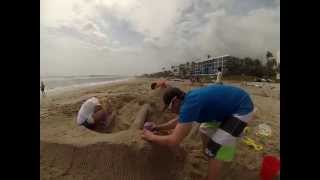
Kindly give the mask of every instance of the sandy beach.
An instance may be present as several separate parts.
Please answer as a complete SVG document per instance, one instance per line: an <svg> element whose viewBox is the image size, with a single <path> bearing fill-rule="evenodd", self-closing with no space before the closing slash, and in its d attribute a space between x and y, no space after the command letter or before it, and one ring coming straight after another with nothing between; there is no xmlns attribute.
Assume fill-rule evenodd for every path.
<svg viewBox="0 0 320 180"><path fill-rule="evenodd" d="M161 113L162 104L161 91L150 91L150 85L152 79L137 78L132 80L65 91L49 94L40 100L40 176L41 180L50 179L97 179L124 180L128 179L145 180L159 179L164 180L175 179L179 180L202 179L206 176L208 163L202 152L201 140L197 130L198 124L195 123L192 133L184 140L179 149L174 149L153 145L141 139L141 130L130 129L138 111L146 103L150 104L153 110L147 120L162 124L175 116L171 112ZM280 156L280 84L270 83L261 84L252 83L242 87L249 92L257 109L257 118L249 125L249 129L246 135L263 146L263 150L257 151L243 143L240 138L237 148L236 156L233 162L226 164L223 170L223 179L227 180L242 179L259 179L259 171L263 155L271 155ZM116 117L109 130L101 133L77 126L75 121L77 113L82 103L87 99L96 96L104 106L109 99L116 113ZM256 127L263 122L272 128L272 135L268 137L260 137L255 134ZM199 87L188 82L175 81L171 83L186 91ZM240 82L230 82L224 83L240 86Z"/></svg>

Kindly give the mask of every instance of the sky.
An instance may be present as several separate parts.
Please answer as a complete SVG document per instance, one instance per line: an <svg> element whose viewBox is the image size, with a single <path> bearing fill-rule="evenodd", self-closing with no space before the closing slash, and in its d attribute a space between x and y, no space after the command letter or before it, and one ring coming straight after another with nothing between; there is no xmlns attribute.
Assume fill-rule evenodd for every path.
<svg viewBox="0 0 320 180"><path fill-rule="evenodd" d="M59 75L92 75L96 74L135 75L160 71L164 67L169 70L172 65L189 62L195 59L204 58L209 54L213 56L230 55L240 57L248 57L264 59L267 50L275 53L280 50L280 0L154 0L40 0L40 72L42 76Z"/></svg>

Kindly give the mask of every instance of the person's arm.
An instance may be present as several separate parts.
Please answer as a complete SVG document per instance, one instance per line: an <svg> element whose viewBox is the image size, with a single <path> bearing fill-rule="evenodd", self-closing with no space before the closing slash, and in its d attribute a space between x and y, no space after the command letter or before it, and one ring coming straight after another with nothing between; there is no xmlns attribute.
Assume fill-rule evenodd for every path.
<svg viewBox="0 0 320 180"><path fill-rule="evenodd" d="M176 127L178 121L178 117L175 118L165 123L159 125L155 125L154 129L157 130L167 130L175 128L175 125Z"/></svg>
<svg viewBox="0 0 320 180"><path fill-rule="evenodd" d="M153 143L159 144L160 145L175 146L179 144L188 134L190 131L192 127L192 123L182 123L184 124L178 123L174 130L172 134L163 136L156 135L151 132L152 131L145 130L143 131L142 138Z"/></svg>
<svg viewBox="0 0 320 180"><path fill-rule="evenodd" d="M108 110L106 110L108 114L111 114L113 110L112 104L110 99L109 101L108 99L107 103L107 107L105 108Z"/></svg>
<svg viewBox="0 0 320 180"><path fill-rule="evenodd" d="M110 112L112 113L108 115L107 118L108 118L105 124L105 126L109 127L108 126L113 122L111 121L114 121L116 114L116 112Z"/></svg>

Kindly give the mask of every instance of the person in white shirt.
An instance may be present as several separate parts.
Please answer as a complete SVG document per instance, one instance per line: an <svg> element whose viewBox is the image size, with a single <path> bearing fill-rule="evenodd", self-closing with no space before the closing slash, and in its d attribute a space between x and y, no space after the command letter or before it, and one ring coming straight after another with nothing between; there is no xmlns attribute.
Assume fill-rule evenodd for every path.
<svg viewBox="0 0 320 180"><path fill-rule="evenodd" d="M77 124L80 126L84 126L88 128L89 129L95 129L97 126L102 125L106 127L108 127L114 118L114 114L112 112L110 101L108 101L109 107L108 109L103 108L99 101L96 97L92 97L84 102L81 107L78 113L77 118Z"/></svg>
<svg viewBox="0 0 320 180"><path fill-rule="evenodd" d="M222 84L220 85L224 84L222 82L222 71L220 66L218 69L218 70L216 82L216 84Z"/></svg>

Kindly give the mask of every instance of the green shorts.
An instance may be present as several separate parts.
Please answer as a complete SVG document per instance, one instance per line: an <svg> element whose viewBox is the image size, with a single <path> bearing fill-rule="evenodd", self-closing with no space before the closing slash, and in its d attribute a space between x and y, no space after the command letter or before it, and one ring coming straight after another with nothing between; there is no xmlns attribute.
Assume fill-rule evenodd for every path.
<svg viewBox="0 0 320 180"><path fill-rule="evenodd" d="M215 157L215 159L222 161L224 161L229 162L233 160L235 153L236 145L223 145L225 146L221 146L221 147L218 151ZM204 135L208 137L210 140L218 128L219 127L219 123L213 122L209 122L207 123L201 123L200 128L200 132Z"/></svg>

